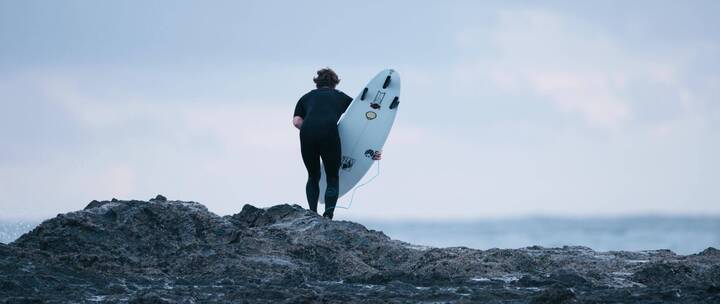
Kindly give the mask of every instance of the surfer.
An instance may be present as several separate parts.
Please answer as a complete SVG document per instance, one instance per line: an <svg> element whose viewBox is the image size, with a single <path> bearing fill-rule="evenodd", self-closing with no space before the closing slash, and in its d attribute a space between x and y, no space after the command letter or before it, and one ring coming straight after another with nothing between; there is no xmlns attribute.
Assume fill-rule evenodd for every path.
<svg viewBox="0 0 720 304"><path fill-rule="evenodd" d="M299 134L303 161L308 173L308 179L306 185L306 194L310 210L317 212L317 206L319 198L320 162L321 157L325 170L327 186L324 196L325 208L324 217L332 219L339 194L339 172L341 161L341 144L337 126L338 119L346 111L353 99L344 93L335 89L340 80L337 74L331 68L325 68L317 71L317 76L313 78L317 88L312 90L301 97L295 106L293 121L294 126L300 130ZM377 152L372 159L376 160L381 159L381 152Z"/></svg>

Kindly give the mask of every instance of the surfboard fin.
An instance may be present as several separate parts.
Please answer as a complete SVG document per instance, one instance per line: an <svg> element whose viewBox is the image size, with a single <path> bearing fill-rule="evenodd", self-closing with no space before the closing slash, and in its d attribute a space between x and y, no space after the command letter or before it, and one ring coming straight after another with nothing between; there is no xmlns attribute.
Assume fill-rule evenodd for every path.
<svg viewBox="0 0 720 304"><path fill-rule="evenodd" d="M389 109L395 109L399 104L399 98L397 95L393 100L389 107Z"/></svg>
<svg viewBox="0 0 720 304"><path fill-rule="evenodd" d="M384 89L388 87L391 81L391 77L392 76L388 75L385 80L382 87Z"/></svg>

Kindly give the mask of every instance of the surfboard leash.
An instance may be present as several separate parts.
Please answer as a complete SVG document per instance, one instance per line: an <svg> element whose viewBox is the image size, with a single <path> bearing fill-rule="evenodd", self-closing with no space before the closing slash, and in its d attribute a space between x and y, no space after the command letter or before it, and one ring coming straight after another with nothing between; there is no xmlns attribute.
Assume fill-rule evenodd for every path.
<svg viewBox="0 0 720 304"><path fill-rule="evenodd" d="M377 160L377 166L376 174L370 178L370 179L363 183L355 187L352 192L350 202L349 202L347 207L337 205L332 209L350 209L351 206L353 202L356 190L361 187L367 184L368 184L378 176L379 176L380 172L380 160Z"/></svg>

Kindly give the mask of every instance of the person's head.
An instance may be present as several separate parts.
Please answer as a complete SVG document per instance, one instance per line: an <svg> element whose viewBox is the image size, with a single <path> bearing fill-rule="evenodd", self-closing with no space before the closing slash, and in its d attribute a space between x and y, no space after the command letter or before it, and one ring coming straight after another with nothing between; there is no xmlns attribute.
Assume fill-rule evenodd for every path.
<svg viewBox="0 0 720 304"><path fill-rule="evenodd" d="M335 88L340 81L338 76L332 69L328 68L324 68L317 71L317 76L313 80L315 83L317 88L326 87Z"/></svg>

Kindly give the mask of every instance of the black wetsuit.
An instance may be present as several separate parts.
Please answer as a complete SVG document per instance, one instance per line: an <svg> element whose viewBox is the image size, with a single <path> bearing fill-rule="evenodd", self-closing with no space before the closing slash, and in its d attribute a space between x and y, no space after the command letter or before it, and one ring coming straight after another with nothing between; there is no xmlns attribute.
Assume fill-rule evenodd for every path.
<svg viewBox="0 0 720 304"><path fill-rule="evenodd" d="M321 157L325 170L327 185L325 196L325 211L324 216L332 218L339 192L339 171L341 160L341 144L337 126L337 122L342 113L347 109L353 99L341 91L329 88L320 88L311 91L301 97L295 108L294 115L304 118L300 130L300 138L302 158L308 172L308 179L306 185L306 194L310 209L316 212L319 195L320 163Z"/></svg>

